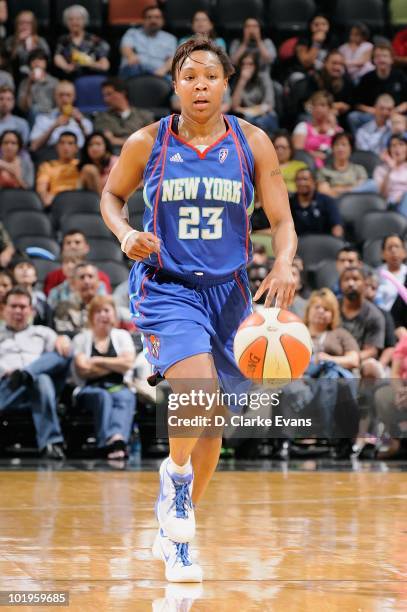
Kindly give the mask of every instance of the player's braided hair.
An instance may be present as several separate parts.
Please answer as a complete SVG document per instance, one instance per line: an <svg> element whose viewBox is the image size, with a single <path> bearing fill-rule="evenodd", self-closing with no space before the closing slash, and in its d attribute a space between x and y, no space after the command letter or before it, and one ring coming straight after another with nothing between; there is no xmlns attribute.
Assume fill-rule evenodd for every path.
<svg viewBox="0 0 407 612"><path fill-rule="evenodd" d="M195 51L208 51L216 55L222 65L225 77L228 78L235 72L232 62L222 47L218 46L215 42L208 38L201 35L198 35L191 38L177 48L173 59L171 71L172 79L176 80L177 73L180 71L187 58Z"/></svg>

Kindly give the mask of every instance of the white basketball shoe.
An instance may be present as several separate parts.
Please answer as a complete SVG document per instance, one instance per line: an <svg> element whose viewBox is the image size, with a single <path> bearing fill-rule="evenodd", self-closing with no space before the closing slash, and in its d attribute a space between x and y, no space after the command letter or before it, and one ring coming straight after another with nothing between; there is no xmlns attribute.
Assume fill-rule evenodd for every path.
<svg viewBox="0 0 407 612"><path fill-rule="evenodd" d="M203 577L201 567L196 563L192 561L190 557L189 544L175 542L168 538L161 528L160 528L155 539L152 549L153 556L157 559L164 561L165 565L165 577L170 582L202 582Z"/></svg>
<svg viewBox="0 0 407 612"><path fill-rule="evenodd" d="M189 473L185 475L180 475L175 473L169 474L168 469L169 457L162 462L160 469L160 490L156 505L156 515L160 526L168 537L175 542L183 543L191 541L195 534L195 516L192 502L193 472L192 465Z"/></svg>

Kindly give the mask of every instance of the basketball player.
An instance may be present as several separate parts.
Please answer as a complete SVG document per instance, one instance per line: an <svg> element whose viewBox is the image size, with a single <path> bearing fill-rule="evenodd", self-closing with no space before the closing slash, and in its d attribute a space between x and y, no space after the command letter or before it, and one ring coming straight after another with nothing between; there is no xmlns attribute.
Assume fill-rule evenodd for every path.
<svg viewBox="0 0 407 612"><path fill-rule="evenodd" d="M104 221L121 243L121 247L128 257L136 261L131 271L129 282L131 307L138 329L142 332L147 356L155 371L168 380L174 392L184 389L189 380L211 380L214 393L218 387L230 393L230 381L241 377L233 356L233 339L238 326L252 312L246 267L251 258L250 215L253 209L255 188L273 230L274 267L257 291L256 300L267 291L266 306L270 306L275 298L278 306L287 308L293 300L295 288L291 267L297 243L286 190L272 143L265 133L243 120L221 114L222 99L233 68L227 55L211 41L197 37L181 45L174 56L172 71L175 91L180 98L181 112L141 129L128 139L110 175L102 196L101 208ZM160 466L160 491L156 506L159 528L153 547L153 554L164 561L167 580L183 582L202 581L201 566L191 561L188 544L195 535L194 507L201 497L217 465L221 444L221 437L200 436L192 438L170 437L170 455ZM129 227L122 209L143 177L145 209L143 233Z"/></svg>

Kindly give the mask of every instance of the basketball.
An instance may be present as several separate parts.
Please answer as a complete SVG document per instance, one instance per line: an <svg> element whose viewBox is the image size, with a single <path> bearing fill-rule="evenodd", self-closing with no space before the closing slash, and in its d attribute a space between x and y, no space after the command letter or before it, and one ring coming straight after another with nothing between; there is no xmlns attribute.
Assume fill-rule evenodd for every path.
<svg viewBox="0 0 407 612"><path fill-rule="evenodd" d="M236 361L242 373L248 378L259 381L273 380L290 381L301 376L309 364L312 352L312 343L309 331L299 317L289 311L275 307L266 309L262 313L256 312L247 317L239 327L234 340L234 353Z"/></svg>

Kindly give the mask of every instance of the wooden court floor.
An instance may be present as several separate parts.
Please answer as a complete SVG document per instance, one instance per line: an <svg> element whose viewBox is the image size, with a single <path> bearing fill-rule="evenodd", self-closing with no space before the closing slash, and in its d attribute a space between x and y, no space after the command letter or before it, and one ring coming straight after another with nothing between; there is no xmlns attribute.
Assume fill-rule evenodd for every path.
<svg viewBox="0 0 407 612"><path fill-rule="evenodd" d="M383 612L407 610L407 494L405 473L335 472L218 472L197 512L198 532L195 543L206 579L202 585L169 585L165 582L161 563L151 559L150 550L156 528L152 510L156 494L157 474L150 472L45 472L0 472L0 591L35 590L66 590L70 592L70 606L69 611L211 611L269 610L280 612ZM0 608L14 610L49 610L58 608L33 607Z"/></svg>

